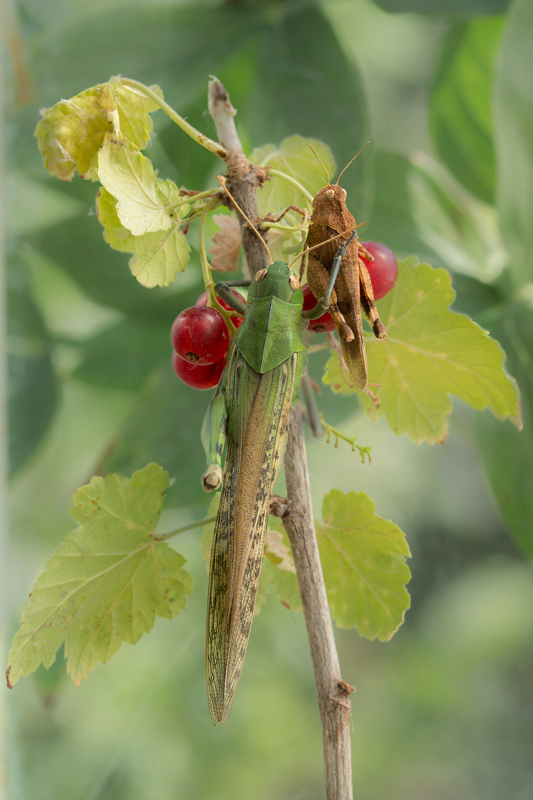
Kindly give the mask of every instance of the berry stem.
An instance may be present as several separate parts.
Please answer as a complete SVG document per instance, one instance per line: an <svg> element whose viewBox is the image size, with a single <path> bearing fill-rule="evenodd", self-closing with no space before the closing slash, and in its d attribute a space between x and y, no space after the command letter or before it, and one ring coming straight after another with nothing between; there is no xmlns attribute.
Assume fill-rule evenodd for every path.
<svg viewBox="0 0 533 800"><path fill-rule="evenodd" d="M205 245L205 230L208 214L219 204L219 197L214 197L205 203L201 213L199 235L199 250L204 284L208 297L207 305L214 308L222 314L227 324L231 335L235 330L235 326L231 318L231 313L226 310L218 301L214 288L215 284L212 278L211 269L207 257Z"/></svg>
<svg viewBox="0 0 533 800"><path fill-rule="evenodd" d="M216 516L212 516L189 524L174 530L165 534L156 534L151 537L158 541L164 541L169 539L175 536L188 531L197 527L216 522Z"/></svg>
<svg viewBox="0 0 533 800"><path fill-rule="evenodd" d="M137 89L153 100L177 125L195 141L214 154L222 159L226 159L228 155L226 149L219 143L212 140L203 134L191 125L184 119L154 91L145 85L132 79L121 79L122 84Z"/></svg>
<svg viewBox="0 0 533 800"><path fill-rule="evenodd" d="M166 210L174 210L179 208L185 205L190 205L194 204L197 200L217 195L220 197L220 188L213 188L190 196L183 197L183 199L171 205L165 207Z"/></svg>
<svg viewBox="0 0 533 800"><path fill-rule="evenodd" d="M370 447L368 446L361 446L356 444L357 437L348 437L339 430L326 422L322 414L320 416L321 422L327 433L327 443L329 443L331 439L332 434L336 440L334 445L337 449L339 440L340 438L350 444L354 453L357 448L363 464L368 457L368 463L371 464Z"/></svg>
<svg viewBox="0 0 533 800"><path fill-rule="evenodd" d="M259 226L259 230L264 230L277 229L283 231L289 231L305 232L308 226L292 226L279 223L270 222L266 221Z"/></svg>

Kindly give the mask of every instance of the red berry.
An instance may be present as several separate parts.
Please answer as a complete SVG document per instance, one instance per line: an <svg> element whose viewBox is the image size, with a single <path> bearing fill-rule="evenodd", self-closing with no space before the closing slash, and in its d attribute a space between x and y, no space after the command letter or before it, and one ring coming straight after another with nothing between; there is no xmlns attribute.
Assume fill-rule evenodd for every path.
<svg viewBox="0 0 533 800"><path fill-rule="evenodd" d="M387 247L381 243L369 241L361 243L370 254L374 257L374 262L361 257L368 270L371 280L373 289L374 297L376 301L384 297L392 288L396 281L398 273L398 262L392 251Z"/></svg>
<svg viewBox="0 0 533 800"><path fill-rule="evenodd" d="M309 321L307 326L309 330L313 330L318 333L326 331L331 331L335 329L335 322L329 313L325 312L323 315L316 319L310 320ZM302 288L304 299L303 310L313 309L317 305L317 301L313 294L309 285L305 284Z"/></svg>
<svg viewBox="0 0 533 800"><path fill-rule="evenodd" d="M195 304L196 307L200 307L207 306L207 297L208 299L207 291L204 291L198 298ZM237 329L244 321L244 317L238 316L231 316L231 321ZM229 311L233 310L224 300L217 295L217 300L223 308ZM246 302L243 296L237 291L232 289L232 293L246 306Z"/></svg>
<svg viewBox="0 0 533 800"><path fill-rule="evenodd" d="M203 366L216 363L225 356L229 345L230 336L228 327L222 315L217 310L207 307L192 307L184 310L176 317L171 330L171 340L173 348L181 358L197 366Z"/></svg>
<svg viewBox="0 0 533 800"><path fill-rule="evenodd" d="M216 363L203 366L198 366L190 363L180 357L175 350L172 353L172 365L177 376L185 383L193 388L200 390L205 390L213 388L217 385L219 381L226 363L226 355Z"/></svg>

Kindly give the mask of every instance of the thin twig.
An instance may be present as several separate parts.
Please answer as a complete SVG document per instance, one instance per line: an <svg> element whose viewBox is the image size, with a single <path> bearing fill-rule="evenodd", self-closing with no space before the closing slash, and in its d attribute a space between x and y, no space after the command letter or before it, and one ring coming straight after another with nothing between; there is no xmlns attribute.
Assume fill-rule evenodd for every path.
<svg viewBox="0 0 533 800"><path fill-rule="evenodd" d="M342 680L314 526L306 451L300 407L297 405L292 418L285 458L285 474L290 512L282 521L289 537L304 610L316 685L323 733L324 764L327 800L352 800L352 782L350 736L351 687Z"/></svg>

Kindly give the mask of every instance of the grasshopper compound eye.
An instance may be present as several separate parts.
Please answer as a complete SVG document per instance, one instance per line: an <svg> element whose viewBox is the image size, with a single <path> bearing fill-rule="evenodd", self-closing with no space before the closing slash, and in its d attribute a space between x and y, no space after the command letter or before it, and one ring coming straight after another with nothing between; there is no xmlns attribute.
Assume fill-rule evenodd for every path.
<svg viewBox="0 0 533 800"><path fill-rule="evenodd" d="M262 269L257 272L255 276L255 280L258 282L262 281L265 277L267 273L268 269Z"/></svg>
<svg viewBox="0 0 533 800"><path fill-rule="evenodd" d="M329 199L332 200L335 195L335 191L332 189L330 189L325 192L325 196Z"/></svg>
<svg viewBox="0 0 533 800"><path fill-rule="evenodd" d="M290 285L293 290L294 291L298 290L300 286L300 282L297 276L291 274L289 281Z"/></svg>

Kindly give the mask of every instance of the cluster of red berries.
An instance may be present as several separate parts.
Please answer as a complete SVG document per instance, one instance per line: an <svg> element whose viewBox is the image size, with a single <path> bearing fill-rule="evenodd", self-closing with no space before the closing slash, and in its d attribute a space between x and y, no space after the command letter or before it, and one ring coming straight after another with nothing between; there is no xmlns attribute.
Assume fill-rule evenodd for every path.
<svg viewBox="0 0 533 800"><path fill-rule="evenodd" d="M225 365L230 339L229 327L220 312L207 306L207 292L203 292L197 300L195 306L184 310L176 317L171 330L171 340L173 348L172 363L176 375L189 386L198 389L211 389L218 384ZM375 300L379 300L387 294L394 285L398 274L397 260L391 250L382 244L374 242L364 242L363 246L374 257L373 262L363 258L371 279ZM308 328L317 332L330 331L335 329L335 324L329 313L325 313L317 319L309 321ZM304 297L304 310L314 308L317 302L308 284L302 286ZM231 320L236 328L242 324L244 317L232 316ZM218 298L218 302L228 311L232 310L224 300ZM244 303L244 298L236 291L232 290L234 295Z"/></svg>
<svg viewBox="0 0 533 800"><path fill-rule="evenodd" d="M171 342L173 347L172 364L176 375L189 386L198 389L210 389L218 384L225 365L230 339L230 331L222 314L217 310L207 306L207 292L203 292L198 298L194 307L187 308L176 317L171 329ZM237 329L242 323L244 317L232 316L231 321ZM224 300L217 298L220 305L228 311L232 310ZM240 293L233 291L234 295L244 304L244 299Z"/></svg>

